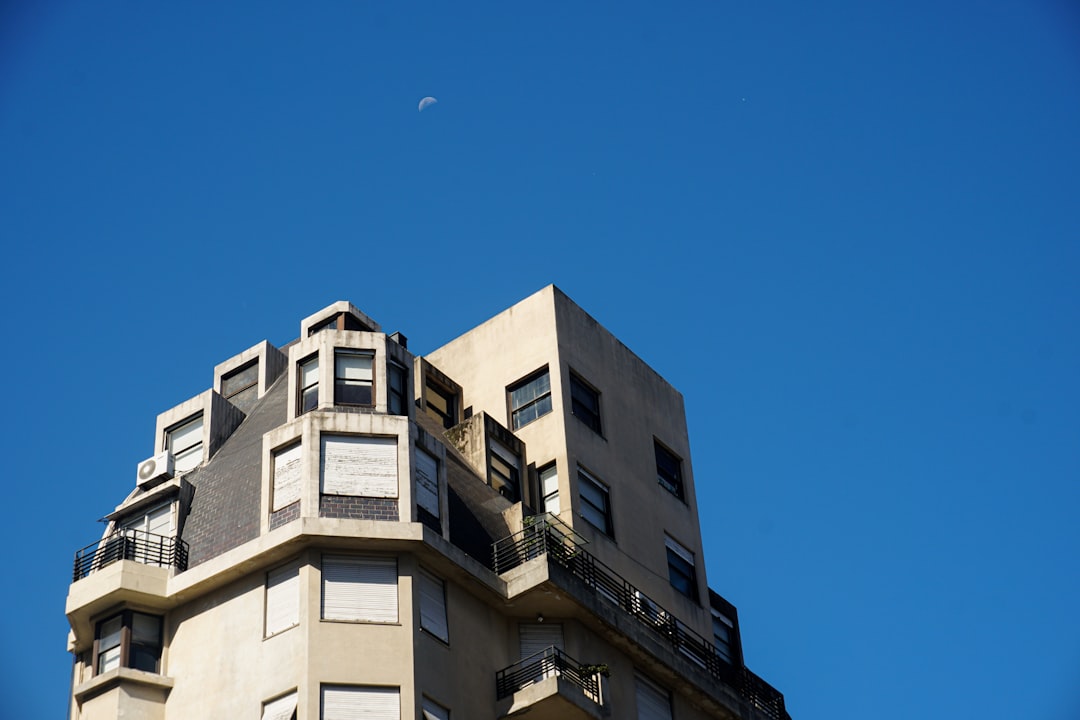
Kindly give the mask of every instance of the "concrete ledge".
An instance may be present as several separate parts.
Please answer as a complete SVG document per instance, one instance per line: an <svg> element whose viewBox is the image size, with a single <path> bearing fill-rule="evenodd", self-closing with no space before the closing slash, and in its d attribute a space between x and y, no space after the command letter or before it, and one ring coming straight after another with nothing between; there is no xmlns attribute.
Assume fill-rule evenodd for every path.
<svg viewBox="0 0 1080 720"><path fill-rule="evenodd" d="M537 681L517 691L512 695L499 701L496 706L496 718L524 716L527 712L530 720L600 720L603 716L603 708L586 695L580 687L563 679L563 677L553 675Z"/></svg>
<svg viewBox="0 0 1080 720"><path fill-rule="evenodd" d="M124 684L138 685L160 690L162 694L162 700L175 683L173 678L130 668L121 667L99 675L75 687L73 692L73 696L76 702L81 704L86 700Z"/></svg>

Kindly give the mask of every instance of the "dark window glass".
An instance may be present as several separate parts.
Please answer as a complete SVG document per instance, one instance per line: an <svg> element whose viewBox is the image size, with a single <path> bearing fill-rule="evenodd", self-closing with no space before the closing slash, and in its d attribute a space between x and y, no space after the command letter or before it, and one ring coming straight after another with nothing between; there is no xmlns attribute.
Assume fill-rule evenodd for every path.
<svg viewBox="0 0 1080 720"><path fill-rule="evenodd" d="M672 586L681 593L692 599L697 599L697 585L694 565L669 546L667 552L669 579Z"/></svg>
<svg viewBox="0 0 1080 720"><path fill-rule="evenodd" d="M335 354L335 405L354 405L369 406L373 404L373 378L372 369L374 357L372 353L337 350Z"/></svg>
<svg viewBox="0 0 1080 720"><path fill-rule="evenodd" d="M162 617L128 610L98 623L95 638L95 658L94 662L95 674L100 674L122 666L155 673L160 672L160 663L162 648Z"/></svg>
<svg viewBox="0 0 1080 720"><path fill-rule="evenodd" d="M680 499L684 498L681 468L681 461L658 443L654 443L658 483L674 495Z"/></svg>
<svg viewBox="0 0 1080 720"><path fill-rule="evenodd" d="M725 662L732 663L731 641L732 627L723 616L718 615L714 612L712 619L714 642L714 647L717 653Z"/></svg>
<svg viewBox="0 0 1080 720"><path fill-rule="evenodd" d="M599 394L571 372L570 379L572 406L572 413L595 432L601 435L601 423L599 403Z"/></svg>
<svg viewBox="0 0 1080 720"><path fill-rule="evenodd" d="M519 499L520 475L518 467L504 459L495 451L489 452L491 485L505 497L515 502Z"/></svg>
<svg viewBox="0 0 1080 720"><path fill-rule="evenodd" d="M447 430L457 424L457 409L456 396L448 390L435 383L429 378L425 387L425 402L428 414L442 423Z"/></svg>
<svg viewBox="0 0 1080 720"><path fill-rule="evenodd" d="M579 493L582 503L580 513L589 523L609 536L613 536L613 527L611 515L609 490L603 484L596 480L583 469L579 468Z"/></svg>
<svg viewBox="0 0 1080 720"><path fill-rule="evenodd" d="M251 408L257 398L259 373L258 359L223 376L221 384L221 394L235 406L246 412Z"/></svg>
<svg viewBox="0 0 1080 720"><path fill-rule="evenodd" d="M407 369L391 361L388 365L388 395L387 400L389 413L397 415L408 415L407 392Z"/></svg>
<svg viewBox="0 0 1080 720"><path fill-rule="evenodd" d="M512 428L516 430L550 412L552 408L550 380L548 370L546 369L528 379L509 388Z"/></svg>

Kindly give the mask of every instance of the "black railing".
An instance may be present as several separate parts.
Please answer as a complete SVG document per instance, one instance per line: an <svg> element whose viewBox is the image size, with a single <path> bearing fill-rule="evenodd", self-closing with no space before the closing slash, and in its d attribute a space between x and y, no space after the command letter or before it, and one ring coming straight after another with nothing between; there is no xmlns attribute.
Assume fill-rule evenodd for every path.
<svg viewBox="0 0 1080 720"><path fill-rule="evenodd" d="M127 529L116 532L76 552L74 562L73 580L77 581L97 570L120 560L132 560L145 564L166 567L175 567L179 571L186 571L188 563L188 544L179 538L158 535L136 530Z"/></svg>
<svg viewBox="0 0 1080 720"><path fill-rule="evenodd" d="M550 646L496 673L496 685L497 699L501 699L547 677L558 676L578 687L594 702L601 704L599 676L601 671L598 666L584 666L554 646Z"/></svg>
<svg viewBox="0 0 1080 720"><path fill-rule="evenodd" d="M493 544L494 571L501 574L523 563L546 554L548 558L580 579L600 597L635 617L646 628L670 642L674 650L719 680L734 688L751 704L772 720L789 720L782 694L744 666L734 666L724 659L706 639L676 619L673 615L628 582L612 569L582 548L584 541L571 528L552 516L542 515L530 519L531 523L524 530Z"/></svg>

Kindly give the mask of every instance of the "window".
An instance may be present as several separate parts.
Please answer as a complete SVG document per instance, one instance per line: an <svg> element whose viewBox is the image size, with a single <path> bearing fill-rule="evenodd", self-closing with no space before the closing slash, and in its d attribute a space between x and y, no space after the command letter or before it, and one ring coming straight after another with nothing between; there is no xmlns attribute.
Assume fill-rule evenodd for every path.
<svg viewBox="0 0 1080 720"><path fill-rule="evenodd" d="M511 421L512 429L516 430L552 411L552 406L550 380L548 370L545 368L529 378L508 388L510 399Z"/></svg>
<svg viewBox="0 0 1080 720"><path fill-rule="evenodd" d="M570 378L570 384L573 415L579 419L598 434L602 434L599 401L599 394L571 371Z"/></svg>
<svg viewBox="0 0 1080 720"><path fill-rule="evenodd" d="M201 413L166 430L166 448L174 457L174 470L179 473L188 471L198 466L203 461L203 417Z"/></svg>
<svg viewBox="0 0 1080 720"><path fill-rule="evenodd" d="M654 444L658 483L667 490L681 500L684 499L682 474L681 469L681 461L673 454L654 440Z"/></svg>
<svg viewBox="0 0 1080 720"><path fill-rule="evenodd" d="M425 405L427 414L440 422L447 430L457 424L458 411L457 394L435 382L430 378L426 379L424 391Z"/></svg>
<svg viewBox="0 0 1080 720"><path fill-rule="evenodd" d="M300 595L299 568L295 565L271 571L267 576L266 592L265 637L270 636L299 625L299 601Z"/></svg>
<svg viewBox="0 0 1080 720"><path fill-rule="evenodd" d="M422 699L422 720L449 720L450 716L449 710L426 697Z"/></svg>
<svg viewBox="0 0 1080 720"><path fill-rule="evenodd" d="M586 521L609 536L613 536L613 527L610 508L610 500L608 488L579 466L579 493L581 500L581 514Z"/></svg>
<svg viewBox="0 0 1080 720"><path fill-rule="evenodd" d="M388 362L387 400L388 413L396 415L408 415L408 403L407 386L408 370L395 362Z"/></svg>
<svg viewBox="0 0 1080 720"><path fill-rule="evenodd" d="M331 495L346 495L368 497L394 498L398 496L397 437L325 435L321 437L320 477L321 493Z"/></svg>
<svg viewBox="0 0 1080 720"><path fill-rule="evenodd" d="M520 459L514 452L497 441L492 439L490 443L489 462L489 482L492 487L505 497L515 502L520 498Z"/></svg>
<svg viewBox="0 0 1080 720"><path fill-rule="evenodd" d="M303 414L317 408L319 403L318 392L319 370L318 356L316 355L300 362L298 369L298 390L297 415Z"/></svg>
<svg viewBox="0 0 1080 720"><path fill-rule="evenodd" d="M301 483L301 473L302 443L295 443L288 447L273 452L273 480L271 504L271 511L275 512L284 508L300 499Z"/></svg>
<svg viewBox="0 0 1080 720"><path fill-rule="evenodd" d="M324 556L322 564L322 619L384 623L394 623L398 621L397 568L396 559L341 556Z"/></svg>
<svg viewBox="0 0 1080 720"><path fill-rule="evenodd" d="M698 597L694 554L670 537L665 537L670 584L681 593L696 601Z"/></svg>
<svg viewBox="0 0 1080 720"><path fill-rule="evenodd" d="M160 672L160 662L162 646L162 617L129 610L120 613L98 623L96 627L93 662L96 674L101 674L119 667L126 667L154 673Z"/></svg>
<svg viewBox="0 0 1080 720"><path fill-rule="evenodd" d="M257 359L245 365L224 375L221 380L221 395L237 407L246 412L253 406L258 396L259 366Z"/></svg>
<svg viewBox="0 0 1080 720"><path fill-rule="evenodd" d="M296 716L297 698L297 694L295 691L271 701L264 703L263 707L262 720L294 720Z"/></svg>
<svg viewBox="0 0 1080 720"><path fill-rule="evenodd" d="M420 619L420 627L443 642L448 643L448 626L445 597L445 586L443 581L421 570L418 576Z"/></svg>
<svg viewBox="0 0 1080 720"><path fill-rule="evenodd" d="M734 622L727 617L713 609L712 614L713 644L717 655L723 660L729 664L733 662L732 644L734 631Z"/></svg>
<svg viewBox="0 0 1080 720"><path fill-rule="evenodd" d="M637 720L672 720L671 699L668 692L650 680L640 675L635 675L635 692L637 704Z"/></svg>
<svg viewBox="0 0 1080 720"><path fill-rule="evenodd" d="M398 688L323 685L321 689L321 720L401 720L400 702L400 693Z"/></svg>
<svg viewBox="0 0 1080 720"><path fill-rule="evenodd" d="M415 494L418 507L428 512L437 520L440 516L440 504L438 478L438 460L428 453L418 448L415 455L415 467L416 477Z"/></svg>
<svg viewBox="0 0 1080 720"><path fill-rule="evenodd" d="M370 406L374 403L372 367L374 358L372 353L337 349L335 353L335 370L334 401L336 405Z"/></svg>
<svg viewBox="0 0 1080 720"><path fill-rule="evenodd" d="M551 463L538 471L538 475L541 497L541 510L548 513L557 514L560 512L560 506L558 476L556 463Z"/></svg>
<svg viewBox="0 0 1080 720"><path fill-rule="evenodd" d="M134 516L129 516L122 524L124 534L137 537L145 541L153 541L163 537L173 537L172 502L167 502Z"/></svg>

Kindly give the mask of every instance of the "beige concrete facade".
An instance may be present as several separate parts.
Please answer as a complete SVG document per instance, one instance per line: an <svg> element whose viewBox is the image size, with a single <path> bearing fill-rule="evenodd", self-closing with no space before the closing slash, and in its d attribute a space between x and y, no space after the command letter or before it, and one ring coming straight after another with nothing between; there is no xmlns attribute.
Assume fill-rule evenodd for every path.
<svg viewBox="0 0 1080 720"><path fill-rule="evenodd" d="M153 452L169 451L169 430L202 413L202 458L198 466L134 491L113 510L104 536L78 553L66 608L75 663L70 720L204 718L334 720L338 717L496 719L528 715L531 720L625 718L788 720L782 696L743 666L735 610L707 587L682 395L552 285L421 359L349 302L338 302L301 320L298 340L279 350L265 341L216 366L211 389L158 417ZM222 379L249 368L254 384L243 411L222 396ZM302 365L315 357L317 374Z"/></svg>

